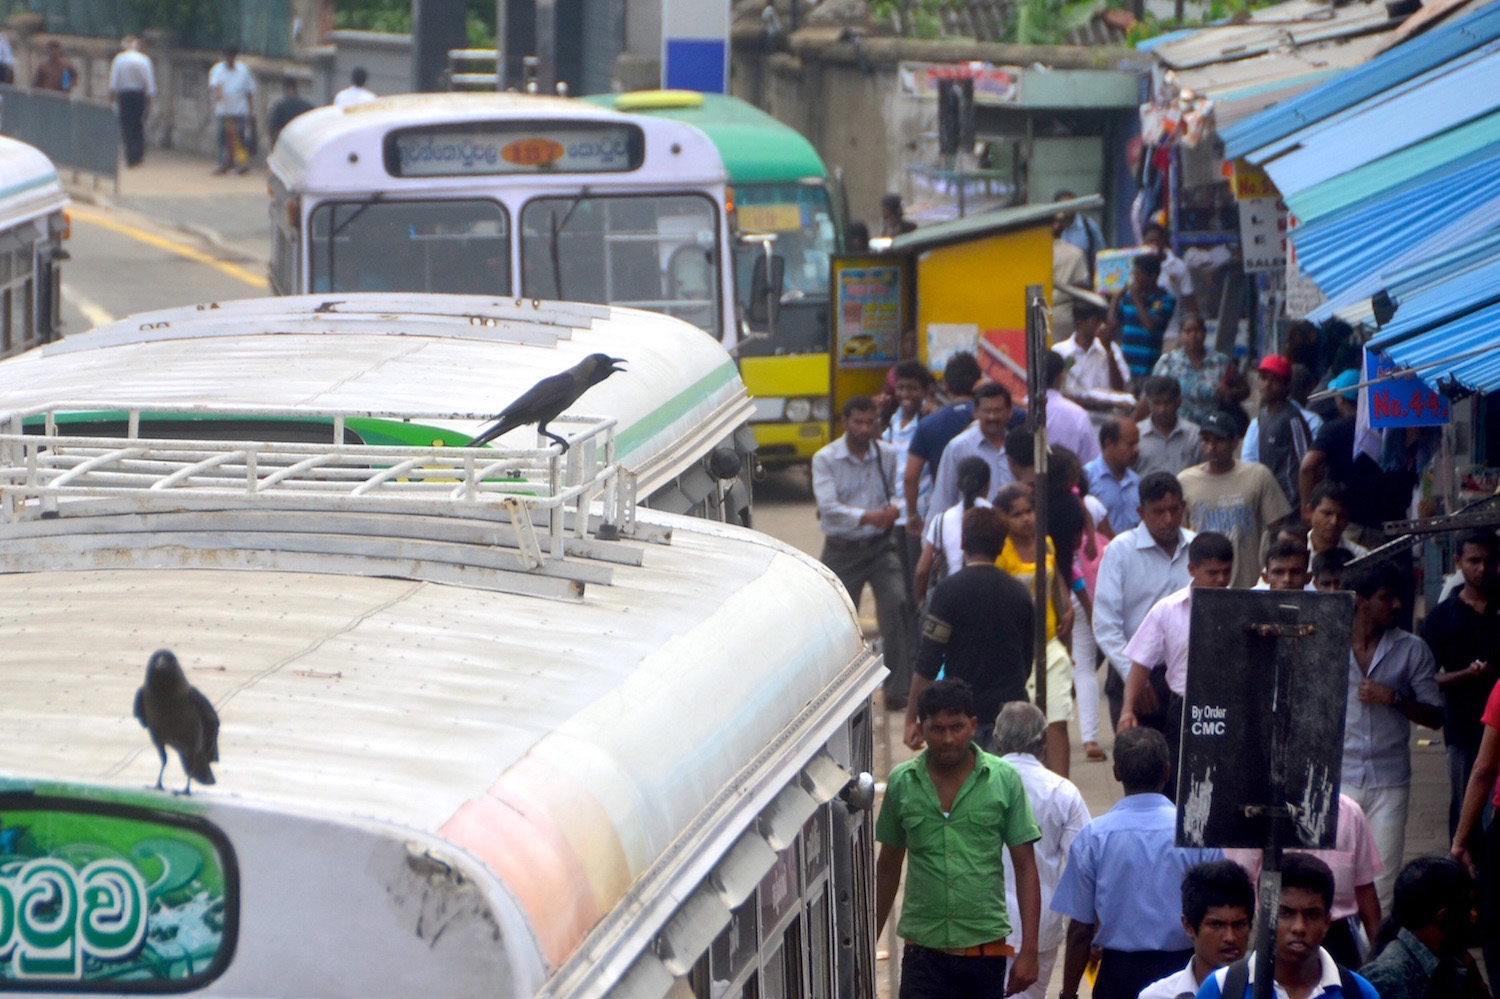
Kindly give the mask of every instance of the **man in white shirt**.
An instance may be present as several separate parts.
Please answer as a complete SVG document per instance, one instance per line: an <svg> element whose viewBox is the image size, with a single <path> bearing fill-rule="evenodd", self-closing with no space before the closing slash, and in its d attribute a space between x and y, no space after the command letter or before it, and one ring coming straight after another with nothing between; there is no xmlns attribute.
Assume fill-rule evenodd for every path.
<svg viewBox="0 0 1500 999"><path fill-rule="evenodd" d="M1065 397L1062 388L1067 362L1056 350L1049 350L1043 358L1044 372L1044 383L1047 387L1045 404L1048 439L1051 443L1070 449L1082 464L1088 464L1101 454L1094 426L1087 413L1081 406Z"/></svg>
<svg viewBox="0 0 1500 999"><path fill-rule="evenodd" d="M1145 246L1151 247L1162 262L1157 286L1175 298L1176 305L1163 335L1163 351L1167 350L1176 345L1182 320L1188 315L1198 314L1199 308L1190 271L1186 263L1171 250L1169 235L1164 227L1156 223L1149 223L1142 230L1142 240Z"/></svg>
<svg viewBox="0 0 1500 999"><path fill-rule="evenodd" d="M1057 342L1053 349L1069 364L1062 388L1065 395L1088 410L1105 413L1129 412L1135 406L1135 398L1128 390L1131 374L1121 347L1108 336L1106 307L1078 297L1072 304L1074 327L1072 336Z"/></svg>
<svg viewBox="0 0 1500 999"><path fill-rule="evenodd" d="M1125 679L1132 665L1125 648L1156 601L1189 584L1187 548L1195 533L1182 528L1184 509L1181 486L1173 475L1159 472L1142 477L1138 487L1141 524L1114 537L1102 555L1095 588L1093 624L1096 642L1111 664L1105 690L1109 698L1112 724L1119 722Z"/></svg>
<svg viewBox="0 0 1500 999"><path fill-rule="evenodd" d="M128 34L122 40L122 51L114 57L110 68L109 91L111 98L116 104L127 167L138 166L143 159L145 150L144 121L150 111L152 99L156 92L153 67L150 59L139 51L139 39Z"/></svg>
<svg viewBox="0 0 1500 999"><path fill-rule="evenodd" d="M1230 859L1200 864L1190 869L1182 880L1182 925L1193 941L1193 956L1182 970L1152 983L1139 993L1139 999L1175 999L1184 994L1195 995L1204 980L1216 970L1241 958L1247 949L1254 902L1254 889L1246 870Z"/></svg>
<svg viewBox="0 0 1500 999"><path fill-rule="evenodd" d="M1009 392L1002 384L991 382L980 386L975 392L974 403L975 423L952 438L944 450L935 475L929 510L944 511L961 500L957 484L957 466L965 457L978 455L991 466L990 490L985 498L992 499L999 489L1015 480L1006 457L1005 443L1007 429L1012 413L1012 400Z"/></svg>
<svg viewBox="0 0 1500 999"><path fill-rule="evenodd" d="M377 99L377 95L365 87L368 77L367 71L362 67L355 67L351 73L351 86L345 88L336 93L333 99L333 106L338 107L347 107L370 102Z"/></svg>
<svg viewBox="0 0 1500 999"><path fill-rule="evenodd" d="M223 174L234 168L241 174L249 170L249 154L246 143L254 113L253 102L256 86L253 75L247 66L238 60L238 51L233 47L226 47L223 52L223 59L211 68L208 80L213 101L218 133L218 165L214 173Z"/></svg>
<svg viewBox="0 0 1500 999"><path fill-rule="evenodd" d="M1045 752L1047 720L1040 709L1027 701L1012 701L1000 710L993 731L994 752L1018 771L1034 817L1043 835L1033 846L1041 893L1041 915L1038 931L1038 980L1018 995L1030 999L1044 999L1060 947L1066 934L1063 916L1051 910L1050 903L1074 838L1090 821L1090 814L1078 788L1069 780L1047 769L1042 762ZM1016 880L1007 851L1004 857L1008 912L1020 912L1016 896ZM1021 930L1017 926L1006 940L1018 954L1022 948Z"/></svg>

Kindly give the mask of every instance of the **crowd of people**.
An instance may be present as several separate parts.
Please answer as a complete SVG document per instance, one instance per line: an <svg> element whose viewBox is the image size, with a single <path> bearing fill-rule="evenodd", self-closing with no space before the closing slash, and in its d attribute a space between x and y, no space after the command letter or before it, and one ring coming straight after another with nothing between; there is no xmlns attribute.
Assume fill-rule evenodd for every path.
<svg viewBox="0 0 1500 999"><path fill-rule="evenodd" d="M1411 493L1412 477L1353 451L1355 369L1299 373L1309 358L1270 354L1257 363L1258 407L1247 413L1248 385L1224 356L1206 348L1206 326L1196 314L1177 315L1162 231L1153 233L1128 285L1104 305L1078 294L1069 302L1072 330L1044 359L1045 399L1016 400L965 352L948 358L939 388L923 363L898 364L885 397L847 400L843 435L813 458L813 482L825 544L823 558L855 599L871 584L888 669L883 706L904 713L903 740L918 756L894 768L878 824L878 918L889 916L904 864L907 888L897 933L904 939L902 996L1042 995L1062 950L1063 999L1075 996L1091 956L1097 961L1096 998L1249 995L1245 955L1259 854L1176 848L1172 766L1177 757L1194 588L1353 591L1337 847L1286 858L1273 961L1279 995L1487 996L1466 948L1484 938L1489 972L1497 971L1493 929L1477 937L1472 918L1491 919L1500 839L1483 814L1500 796L1500 591L1495 533L1471 530L1454 545L1463 583L1411 630L1412 572L1397 559L1360 561ZM1404 842L1411 780L1411 724L1444 731L1450 765L1452 858L1407 860ZM1100 686L1115 735L1113 766L1126 797L1092 822L1068 779L1072 723L1088 760L1102 761ZM1034 443L1021 403L1044 406L1049 444L1044 555L1048 586L1039 609L1032 587L1039 552ZM1046 703L1034 703L1038 634L1045 643ZM1334 394L1326 412L1307 405L1305 389L1321 380ZM1078 220L1059 217L1053 231L1060 239ZM1175 317L1178 345L1162 349Z"/></svg>

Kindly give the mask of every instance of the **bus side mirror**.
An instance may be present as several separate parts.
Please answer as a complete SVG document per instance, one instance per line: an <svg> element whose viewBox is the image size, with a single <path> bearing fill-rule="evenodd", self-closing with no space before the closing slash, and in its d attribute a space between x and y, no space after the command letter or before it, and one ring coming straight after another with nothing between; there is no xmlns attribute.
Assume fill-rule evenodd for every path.
<svg viewBox="0 0 1500 999"><path fill-rule="evenodd" d="M749 319L754 324L774 329L779 309L784 280L785 262L781 256L772 254L756 255L751 278L751 287L749 299Z"/></svg>

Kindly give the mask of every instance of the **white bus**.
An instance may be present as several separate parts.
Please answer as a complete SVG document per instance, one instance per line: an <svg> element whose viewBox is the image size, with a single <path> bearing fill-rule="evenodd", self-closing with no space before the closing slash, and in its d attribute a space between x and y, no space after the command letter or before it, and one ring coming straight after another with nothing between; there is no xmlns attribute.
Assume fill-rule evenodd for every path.
<svg viewBox="0 0 1500 999"><path fill-rule="evenodd" d="M62 245L69 225L64 211L69 202L52 162L38 149L12 138L0 137L0 357L14 355L57 337L61 323L59 262L67 257Z"/></svg>
<svg viewBox="0 0 1500 999"><path fill-rule="evenodd" d="M885 671L862 643L855 611L835 578L811 558L743 528L623 507L622 469L578 467L550 454L551 487L500 473L538 460L524 450L97 436L64 424L68 411L31 404L0 414L0 632L0 728L10 749L0 767L0 991L228 996L779 998L873 996L870 695ZM131 709L149 655L169 647L220 716L216 783L181 797L154 789L158 759ZM603 417L574 434L574 451L620 452L613 422ZM221 346L253 368L254 353L228 337ZM38 415L47 433L17 433L16 425ZM104 362L107 348L68 356ZM173 753L167 784L183 779Z"/></svg>
<svg viewBox="0 0 1500 999"><path fill-rule="evenodd" d="M746 422L753 409L733 360L721 345L687 323L645 312L583 304L456 296L364 293L229 301L142 314L61 340L0 364L0 397L13 412L46 405L58 427L92 435L162 437L207 436L278 441L461 446L479 432L503 407L543 377L565 370L593 352L625 358L627 370L591 388L573 408L581 415L607 413L617 422L614 459L627 471L643 505L743 524L749 521L754 438ZM501 439L510 447L540 447L535 431L525 427ZM32 432L44 429L41 414L23 421ZM563 420L550 429L566 435L573 424Z"/></svg>
<svg viewBox="0 0 1500 999"><path fill-rule="evenodd" d="M271 286L276 294L359 291L439 292L570 300L644 308L683 318L733 347L737 335L725 168L712 142L694 127L665 119L624 114L564 98L528 95L448 93L394 96L347 108L322 107L297 116L280 135L270 157L272 200Z"/></svg>

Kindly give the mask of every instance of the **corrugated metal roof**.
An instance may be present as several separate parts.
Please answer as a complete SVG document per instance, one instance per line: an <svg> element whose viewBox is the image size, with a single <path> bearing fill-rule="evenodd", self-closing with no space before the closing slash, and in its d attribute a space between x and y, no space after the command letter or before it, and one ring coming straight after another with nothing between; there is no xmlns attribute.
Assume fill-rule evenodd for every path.
<svg viewBox="0 0 1500 999"><path fill-rule="evenodd" d="M1494 160L1486 160L1395 194L1363 203L1349 211L1323 217L1293 230L1290 235L1302 268L1331 299L1367 297L1382 288L1381 273L1409 266L1458 243L1466 242L1500 223L1500 172Z"/></svg>
<svg viewBox="0 0 1500 999"><path fill-rule="evenodd" d="M1395 318L1369 343L1370 349L1385 350L1412 340L1437 329L1456 317L1463 317L1500 302L1500 256L1492 256L1487 261L1413 294L1399 304Z"/></svg>
<svg viewBox="0 0 1500 999"><path fill-rule="evenodd" d="M890 252L903 253L915 253L939 246L971 240L994 233L1036 225L1049 220L1061 210L1088 211L1103 207L1103 199L1097 195L1090 195L1060 203L1049 202L983 212L964 218L920 227L912 232L893 238Z"/></svg>
<svg viewBox="0 0 1500 999"><path fill-rule="evenodd" d="M1228 158L1241 157L1390 89L1395 85L1448 63L1463 54L1500 39L1500 3L1491 3L1474 12L1438 26L1316 90L1221 131Z"/></svg>
<svg viewBox="0 0 1500 999"><path fill-rule="evenodd" d="M1500 390L1500 333L1500 303L1467 314L1428 332L1381 350L1399 365L1418 368L1418 374L1425 382L1439 389L1455 384L1470 390L1485 393Z"/></svg>
<svg viewBox="0 0 1500 999"><path fill-rule="evenodd" d="M1284 196L1296 193L1459 126L1494 110L1500 99L1495 86L1500 79L1500 50L1449 68L1417 87L1397 87L1352 109L1352 113L1324 123L1303 136L1298 146L1264 164Z"/></svg>
<svg viewBox="0 0 1500 999"><path fill-rule="evenodd" d="M1293 0L1255 11L1247 23L1213 25L1153 47L1152 52L1166 65L1175 69L1193 68L1385 30L1399 23L1401 18L1392 18L1383 0L1357 2L1339 6L1317 0Z"/></svg>
<svg viewBox="0 0 1500 999"><path fill-rule="evenodd" d="M1448 168L1455 169L1500 157L1500 109L1457 128L1369 163L1296 193L1283 192L1284 200L1297 219L1309 221L1365 203ZM1490 98L1500 102L1500 92Z"/></svg>

